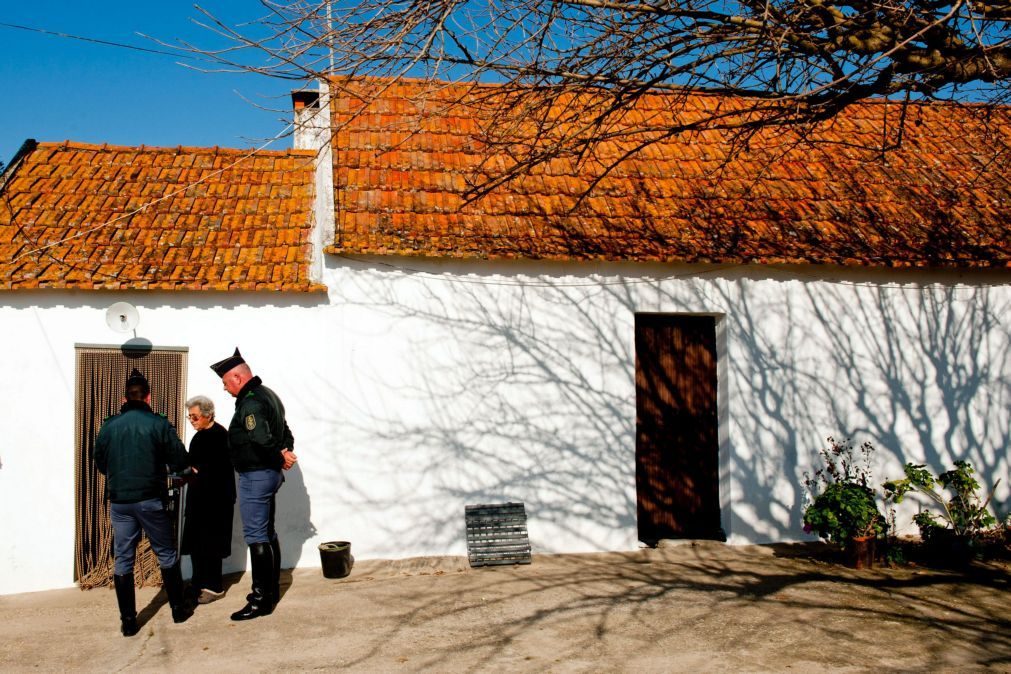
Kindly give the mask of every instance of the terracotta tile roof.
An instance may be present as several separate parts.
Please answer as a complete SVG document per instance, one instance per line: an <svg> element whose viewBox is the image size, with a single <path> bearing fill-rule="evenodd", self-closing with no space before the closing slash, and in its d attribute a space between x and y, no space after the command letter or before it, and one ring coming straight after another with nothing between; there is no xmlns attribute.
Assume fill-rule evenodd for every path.
<svg viewBox="0 0 1011 674"><path fill-rule="evenodd" d="M41 143L8 169L0 194L0 289L62 288L83 289L248 290L321 291L309 278L313 192L313 153L301 151L259 151L188 147L170 148L101 146L68 143Z"/></svg>
<svg viewBox="0 0 1011 674"><path fill-rule="evenodd" d="M623 162L580 205L576 201L590 183L590 173L570 159L557 159L469 204L463 202L468 182L495 176L492 167L510 165L507 151L486 146L480 132L488 118L475 101L488 98L489 84L467 89L463 85L366 79L338 81L341 91L332 98L337 224L336 240L327 252L489 258L589 259L751 263L818 263L885 266L962 266L999 268L1011 266L1011 154L1003 141L1011 132L1011 112L1006 108L921 104L909 105L900 148L881 153L882 138L894 138L900 115L900 105L877 100L857 105L811 131L812 144L804 144L795 130L769 130L752 137L747 149L732 155L729 132L703 131L662 140ZM736 105L732 100L698 94L673 106L670 96L649 95L615 129L628 131L644 123L661 128L677 115L682 122L701 119L706 109ZM637 134L595 147L596 161L605 162L620 155ZM519 132L516 144L531 140Z"/></svg>

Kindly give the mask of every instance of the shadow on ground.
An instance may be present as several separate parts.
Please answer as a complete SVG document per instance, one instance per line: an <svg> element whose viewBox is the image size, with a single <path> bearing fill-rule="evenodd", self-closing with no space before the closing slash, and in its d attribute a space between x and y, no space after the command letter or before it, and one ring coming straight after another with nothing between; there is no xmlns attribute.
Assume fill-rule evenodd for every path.
<svg viewBox="0 0 1011 674"><path fill-rule="evenodd" d="M529 566L470 569L463 557L418 558L405 560L358 560L349 578L326 580L316 568L285 573L283 599L272 616L243 623L230 623L227 615L242 605L248 579L240 578L224 600L198 608L193 619L174 626L167 610L160 610L140 636L128 640L118 636L113 593L64 591L8 596L0 600L0 622L8 637L0 647L0 668L98 669L141 668L291 669L346 668L355 671L777 671L792 669L835 671L1006 669L1011 666L1011 591L1008 568L1004 564L974 565L963 572L911 568L858 571L830 563L818 546L729 546L713 543L686 544L667 548L585 555L536 555ZM75 619L90 615L87 625Z"/></svg>
<svg viewBox="0 0 1011 674"><path fill-rule="evenodd" d="M477 668L498 666L513 651L523 651L542 634L566 634L570 637L541 645L561 662L580 661L592 654L619 666L625 660L605 654L615 649L626 654L629 669L637 659L659 657L708 667L717 661L751 669L778 669L804 662L830 667L963 665L1004 667L1011 663L1011 622L1007 620L1008 574L1007 566L976 564L961 572L911 568L856 571L836 564L837 554L825 545L757 546L746 551L708 543L634 553L558 556L545 565L540 557L532 566L465 571L460 590L449 593L423 591L403 597L401 618L374 639L374 647L348 663L365 667L379 659L388 647L419 627L467 623L470 636L424 661L425 667L451 666L466 651ZM370 582L369 575L346 582Z"/></svg>

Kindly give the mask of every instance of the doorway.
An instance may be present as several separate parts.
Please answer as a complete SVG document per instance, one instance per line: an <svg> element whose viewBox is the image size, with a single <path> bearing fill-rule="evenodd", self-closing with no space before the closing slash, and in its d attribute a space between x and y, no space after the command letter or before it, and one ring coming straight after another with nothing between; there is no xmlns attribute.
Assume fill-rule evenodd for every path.
<svg viewBox="0 0 1011 674"><path fill-rule="evenodd" d="M167 416L180 438L184 439L181 423L184 419L185 377L187 366L187 348L150 348L135 350L113 346L76 345L75 436L75 558L74 577L82 589L112 585L113 570L112 530L105 490L105 479L94 466L94 443L101 425L106 418L119 412L126 380L134 367L150 380L152 409ZM160 585L161 579L157 559L144 536L139 547L134 572L137 585Z"/></svg>
<svg viewBox="0 0 1011 674"><path fill-rule="evenodd" d="M664 314L636 314L635 319L636 378L636 471L638 538L646 544L653 545L665 538L725 539L720 520L718 445L716 319L711 316Z"/></svg>

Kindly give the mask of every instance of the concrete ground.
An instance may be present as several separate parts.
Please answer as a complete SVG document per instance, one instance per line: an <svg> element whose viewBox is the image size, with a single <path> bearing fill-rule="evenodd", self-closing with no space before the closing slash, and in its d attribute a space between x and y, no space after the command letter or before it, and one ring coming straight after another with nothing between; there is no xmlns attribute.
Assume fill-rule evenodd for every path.
<svg viewBox="0 0 1011 674"><path fill-rule="evenodd" d="M115 599L112 590L62 590L0 597L0 671L242 671L343 669L373 672L438 672L907 671L1011 671L1011 574L1005 565L989 565L961 573L914 569L856 571L831 564L808 547L772 546L733 547L706 542L633 552L583 555L536 555L530 566L470 569L463 557L358 562L348 579L326 580L317 568L285 572L283 598L273 615L243 623L230 622L228 615L243 605L249 576L236 578L225 599L202 607L184 624L174 625L162 595L150 587L137 592L143 626L139 635L126 639L119 634Z"/></svg>

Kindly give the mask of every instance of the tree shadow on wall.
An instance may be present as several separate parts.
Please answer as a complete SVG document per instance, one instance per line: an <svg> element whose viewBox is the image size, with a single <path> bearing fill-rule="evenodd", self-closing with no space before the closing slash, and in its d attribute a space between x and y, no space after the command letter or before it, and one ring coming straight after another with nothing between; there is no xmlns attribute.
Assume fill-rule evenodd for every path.
<svg viewBox="0 0 1011 674"><path fill-rule="evenodd" d="M745 493L766 493L768 499L752 503L754 525L746 518L735 518L735 532L754 540L777 540L765 530L770 522L778 523L774 534L789 539L799 535L805 491L804 477L828 435L872 442L879 449L873 478L879 482L899 476L905 462L925 463L936 470L950 468L958 458L971 461L986 492L1009 473L1006 452L1011 431L1011 389L1008 332L1000 317L1009 315L1008 300L996 300L988 287L921 286L910 283L811 283L800 277L801 290L771 302L759 296L748 276L732 283L706 287L707 293L718 287L719 301L727 306L732 345L742 351L728 358L736 400L730 426L735 449L734 476ZM777 475L786 477L791 488L771 490ZM1007 504L994 503L999 511L1006 511ZM900 517L900 526L908 524L908 517Z"/></svg>
<svg viewBox="0 0 1011 674"><path fill-rule="evenodd" d="M449 295L440 294L441 288L413 287L404 293L385 276L354 275L354 287L342 286L339 301L389 318L389 332L369 333L365 322L348 321L358 341L371 343L384 361L358 353L353 355L355 378L365 381L361 388L383 392L373 398L341 401L348 411L341 432L347 444L368 455L365 465L392 495L387 499L377 498L374 483L368 490L348 479L338 489L356 513L398 511L403 517L377 517L373 524L403 547L444 552L458 547L463 538L463 505L512 500L526 502L532 538L549 551L561 539L586 549L616 547L602 530L624 532L623 548L633 543L635 530L634 395L624 389L634 376L632 345L623 325L607 313L608 306L593 300L601 289L581 283L571 287L546 279L544 285L499 287L484 283L454 285ZM350 467L335 471L335 478L363 473ZM460 504L446 511L445 503Z"/></svg>
<svg viewBox="0 0 1011 674"><path fill-rule="evenodd" d="M336 389L370 393L338 401L345 411L339 431L356 456L333 456L333 482L348 507L403 548L443 552L460 548L463 504L507 500L524 500L531 518L531 535L537 549L612 549L633 544L636 530L633 313L642 312L721 313L727 335L726 437L721 439L734 491L727 500L734 510L730 533L757 542L800 538L804 475L828 434L875 442L884 468L900 470L905 461L935 463L970 457L988 487L1008 467L1001 448L1007 446L1009 429L1008 338L998 317L1010 314L1006 299L997 304L986 287L815 283L794 272L749 269L699 270L660 281L622 275L636 266L603 276L560 266L558 273L529 272L530 266L463 267L464 273L447 273L437 266L417 276L379 264L350 262L364 273L348 275L333 299L353 315L385 315L389 324L377 330L371 321L346 320L355 380Z"/></svg>

